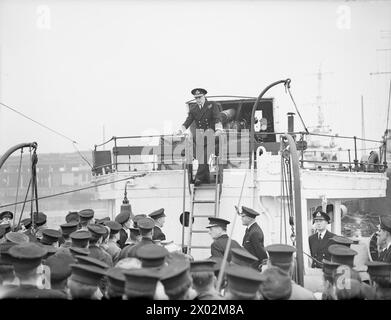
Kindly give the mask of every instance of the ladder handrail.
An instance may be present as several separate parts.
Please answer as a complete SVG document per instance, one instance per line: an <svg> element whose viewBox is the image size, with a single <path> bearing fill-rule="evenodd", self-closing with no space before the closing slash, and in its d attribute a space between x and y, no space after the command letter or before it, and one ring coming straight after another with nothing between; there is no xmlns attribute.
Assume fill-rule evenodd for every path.
<svg viewBox="0 0 391 320"><path fill-rule="evenodd" d="M214 204L214 217L218 217L219 213L220 201L220 181L219 177L220 171L220 167L221 165L219 160L219 156L214 156L216 160L216 169L215 176L216 174L215 186L214 190L215 194L214 201L210 200L215 203ZM196 192L197 188L194 186L191 199L191 207L189 219L189 237L187 249L187 254L191 254L192 243L193 233L193 227L194 209L194 205L198 203L199 200L196 200Z"/></svg>

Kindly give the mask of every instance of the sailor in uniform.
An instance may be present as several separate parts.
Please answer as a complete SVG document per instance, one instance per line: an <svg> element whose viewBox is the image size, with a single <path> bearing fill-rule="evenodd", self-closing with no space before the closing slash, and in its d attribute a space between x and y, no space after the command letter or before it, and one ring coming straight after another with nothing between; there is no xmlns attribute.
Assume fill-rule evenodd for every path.
<svg viewBox="0 0 391 320"><path fill-rule="evenodd" d="M214 273L214 269L216 262L212 260L200 260L196 261L192 261L190 264L190 271L192 278L192 283L193 287L197 293L195 300L224 300L223 296L216 290L215 285L217 280Z"/></svg>
<svg viewBox="0 0 391 320"><path fill-rule="evenodd" d="M326 227L330 221L330 217L324 212L320 210L316 210L313 214L313 224L315 225L316 233L315 233L309 237L309 244L311 256L317 260L312 260L312 268L323 268L321 263L323 259L330 260L330 254L328 250L329 246L335 242L331 238L336 235L327 230Z"/></svg>
<svg viewBox="0 0 391 320"><path fill-rule="evenodd" d="M139 248L140 248L148 244L152 244L155 242L152 240L153 230L155 224L153 219L148 217L144 217L137 221L137 225L140 231L141 239L140 241L133 245L129 245L123 248L120 253L118 259L120 260L124 258L131 257L139 258L138 257L137 252Z"/></svg>
<svg viewBox="0 0 391 320"><path fill-rule="evenodd" d="M197 186L203 183L210 183L208 160L209 158L208 150L206 140L202 139L204 144L202 153L200 148L195 148L198 133L204 132L209 129L215 131L216 138L223 133L223 128L220 117L220 112L219 107L215 102L209 101L206 98L207 91L202 88L196 88L191 91L196 100L196 104L189 105L189 111L186 119L181 128L175 133L179 135L184 133L194 121L196 129L196 133L193 137L193 149L197 152L193 152L199 163L197 172L195 178L195 185ZM215 145L215 154L217 154Z"/></svg>
<svg viewBox="0 0 391 320"><path fill-rule="evenodd" d="M211 257L223 257L229 238L227 234L227 226L230 222L224 219L220 218L212 217L208 217L209 221L209 225L205 228L209 228L209 233L214 241L211 245ZM231 241L231 245L227 260L229 263L231 260L231 249L236 248L242 248L236 241L232 239Z"/></svg>
<svg viewBox="0 0 391 320"><path fill-rule="evenodd" d="M14 215L13 214L11 211L4 211L0 213L0 225L5 224L12 224L12 220Z"/></svg>
<svg viewBox="0 0 391 320"><path fill-rule="evenodd" d="M380 229L379 233L378 240L379 243L383 243L385 245L383 250L379 255L379 261L390 263L391 263L391 217L389 216L383 216L381 217L380 218Z"/></svg>
<svg viewBox="0 0 391 320"><path fill-rule="evenodd" d="M119 232L119 239L117 243L121 249L124 248L126 242L129 237L129 229L131 220L131 216L130 211L123 211L115 217L115 221L119 223L122 227L120 231Z"/></svg>
<svg viewBox="0 0 391 320"><path fill-rule="evenodd" d="M159 240L157 241L162 241L166 240L166 236L165 235L162 231L161 229L164 225L166 216L164 212L164 208L162 208L155 211L148 215L155 221L155 225L153 231L153 239L154 241Z"/></svg>
<svg viewBox="0 0 391 320"><path fill-rule="evenodd" d="M255 220L259 213L252 209L244 206L242 206L242 211L240 215L242 219L242 224L246 226L246 230L245 234L243 238L242 246L250 253L258 258L258 262L256 267L261 270L263 260L265 260L268 258L264 247L264 235L262 230Z"/></svg>

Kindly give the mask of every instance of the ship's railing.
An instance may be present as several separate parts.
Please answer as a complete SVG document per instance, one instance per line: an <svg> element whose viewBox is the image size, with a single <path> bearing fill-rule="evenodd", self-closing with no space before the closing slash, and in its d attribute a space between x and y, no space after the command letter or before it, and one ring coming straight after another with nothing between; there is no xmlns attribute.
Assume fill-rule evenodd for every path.
<svg viewBox="0 0 391 320"><path fill-rule="evenodd" d="M300 153L300 164L301 168L309 168L319 170L355 171L374 172L384 172L387 168L387 144L385 139L381 140L367 139L354 136L346 136L334 135L312 132L291 132L290 134L295 138L297 147ZM321 148L317 147L312 148L308 147L308 138L312 139L314 137L320 137L332 139L343 139L348 141L348 147L343 148L334 146ZM368 142L374 144L372 148L359 149L357 146L358 141ZM358 159L359 152L366 155ZM277 135L281 133L274 133ZM346 159L345 161L341 159Z"/></svg>
<svg viewBox="0 0 391 320"><path fill-rule="evenodd" d="M188 165L193 163L193 146L192 137L185 135L142 135L114 137L103 143L95 146L93 153L93 161L94 165L92 170L94 175L116 172L146 171L165 170L182 170L184 161ZM226 130L226 134L231 138L231 144L232 149L224 151L223 163L235 168L240 167L247 168L249 162L248 155L249 135L239 132L231 130ZM147 143L136 143L140 139L148 140ZM109 150L97 150L103 147L109 147ZM233 144L238 144L240 148L232 148ZM241 146L244 147L241 151Z"/></svg>
<svg viewBox="0 0 391 320"><path fill-rule="evenodd" d="M192 138L188 135L136 135L134 136L126 136L114 137L99 145L95 145L93 157L94 161L93 174L97 175L114 172L148 171L163 170L182 170L184 162L191 165L193 159L192 152L188 152L193 149ZM387 168L387 145L384 141L345 136L323 134L321 133L289 132L294 137L300 156L300 165L302 169L347 171L384 172ZM226 130L226 138L225 142L228 146L222 154L222 161L226 168L247 168L251 166L250 159L250 138L247 131ZM348 140L352 148L313 148L308 148L308 137L322 137ZM263 138L272 134L278 136L287 133L281 132L258 132L254 137L256 146L267 145L266 150L271 146L274 151L276 155L280 149L279 143L262 143ZM373 148L357 149L357 141L363 141L377 144ZM358 159L358 151L372 151L366 159ZM105 147L109 144L113 145L111 150L98 151L98 148ZM149 139L148 143L133 144L138 139Z"/></svg>

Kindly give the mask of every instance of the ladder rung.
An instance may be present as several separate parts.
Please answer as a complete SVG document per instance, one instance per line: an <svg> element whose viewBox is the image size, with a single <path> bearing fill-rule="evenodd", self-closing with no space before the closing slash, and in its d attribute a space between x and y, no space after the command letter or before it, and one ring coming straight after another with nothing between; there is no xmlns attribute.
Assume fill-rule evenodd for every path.
<svg viewBox="0 0 391 320"><path fill-rule="evenodd" d="M216 188L215 184L211 185L207 185L194 187L195 190L210 189L214 189Z"/></svg>
<svg viewBox="0 0 391 320"><path fill-rule="evenodd" d="M215 203L215 200L194 200L193 203Z"/></svg>
<svg viewBox="0 0 391 320"><path fill-rule="evenodd" d="M206 230L192 230L192 233L207 233L210 231Z"/></svg>
<svg viewBox="0 0 391 320"><path fill-rule="evenodd" d="M212 247L208 246L191 246L191 249L209 249Z"/></svg>

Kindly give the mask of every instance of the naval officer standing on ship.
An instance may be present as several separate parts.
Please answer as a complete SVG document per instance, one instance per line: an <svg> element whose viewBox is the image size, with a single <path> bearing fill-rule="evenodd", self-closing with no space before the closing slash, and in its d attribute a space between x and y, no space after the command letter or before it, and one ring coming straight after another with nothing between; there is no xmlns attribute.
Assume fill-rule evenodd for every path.
<svg viewBox="0 0 391 320"><path fill-rule="evenodd" d="M330 216L324 212L319 209L313 213L313 223L316 230L316 233L315 233L309 237L309 245L312 257L316 259L312 261L312 268L322 268L322 263L323 259L331 261L331 256L328 250L329 246L334 243L332 237L336 235L330 232L326 228L330 221Z"/></svg>
<svg viewBox="0 0 391 320"><path fill-rule="evenodd" d="M259 259L254 266L256 269L261 270L262 266L263 260L268 259L266 251L264 247L264 235L262 230L256 221L256 217L259 216L259 213L252 209L244 206L242 206L242 211L240 214L242 220L242 224L247 227L244 235L242 245L247 251Z"/></svg>
<svg viewBox="0 0 391 320"><path fill-rule="evenodd" d="M215 102L207 100L205 96L208 92L202 88L194 88L191 92L194 96L197 104L190 104L188 115L181 128L175 133L179 135L184 133L190 126L194 122L197 130L203 130L205 131L209 129L215 131L215 135L218 136L222 134L223 128L220 117L220 111L218 106ZM208 154L206 138L202 140L204 144L203 149L203 154L196 154L196 157L199 163L198 169L195 178L195 185L197 186L203 183L210 183L208 161L210 154ZM193 137L193 146L196 146L196 134ZM196 147L192 149L198 151Z"/></svg>

